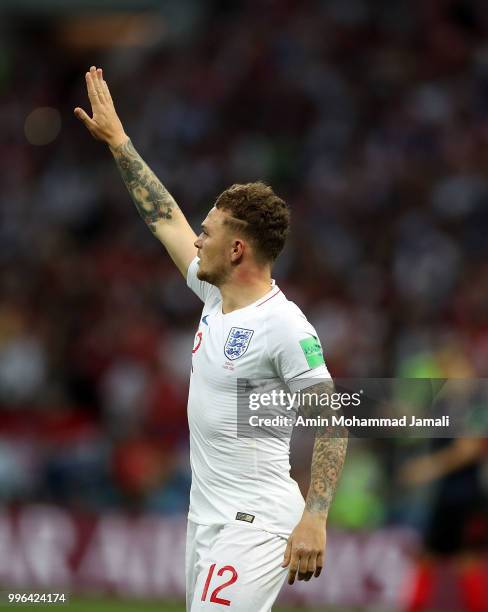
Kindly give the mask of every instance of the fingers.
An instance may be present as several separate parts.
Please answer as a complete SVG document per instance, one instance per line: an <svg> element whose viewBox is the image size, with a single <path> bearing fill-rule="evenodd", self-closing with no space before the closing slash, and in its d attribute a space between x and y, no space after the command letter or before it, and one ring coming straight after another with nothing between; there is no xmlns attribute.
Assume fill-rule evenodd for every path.
<svg viewBox="0 0 488 612"><path fill-rule="evenodd" d="M299 560L298 579L299 581L303 580L307 580L310 579L311 575L310 576L307 570L309 561L309 555L302 553Z"/></svg>
<svg viewBox="0 0 488 612"><path fill-rule="evenodd" d="M93 109L99 105L98 93L95 87L94 78L92 68L90 71L86 73L85 77L86 79L87 89L88 95L92 108Z"/></svg>
<svg viewBox="0 0 488 612"><path fill-rule="evenodd" d="M307 571L309 555L300 547L294 547L290 539L289 542L290 550L288 555L289 559L289 563L288 584L293 585L298 574L298 580L304 580L307 575Z"/></svg>
<svg viewBox="0 0 488 612"><path fill-rule="evenodd" d="M75 107L74 112L75 116L83 122L88 129L92 128L93 121L84 110L79 107Z"/></svg>
<svg viewBox="0 0 488 612"><path fill-rule="evenodd" d="M320 575L324 564L324 556L323 552L321 552L317 555L316 566L316 567L314 575L317 579Z"/></svg>
<svg viewBox="0 0 488 612"><path fill-rule="evenodd" d="M111 102L112 102L112 97L109 89L107 83L103 77L103 72L102 68L98 68L97 72L98 78L100 82L100 86L102 94L106 101Z"/></svg>
<svg viewBox="0 0 488 612"><path fill-rule="evenodd" d="M94 80L95 90L98 96L98 99L107 102L112 102L112 98L107 84L103 76L103 69L101 68L96 69L93 65L90 70L90 72Z"/></svg>
<svg viewBox="0 0 488 612"><path fill-rule="evenodd" d="M105 91L103 85L104 81L103 78L102 69L98 68L95 72L97 78L96 79L96 89L100 100L105 101L103 102L107 101L106 98Z"/></svg>
<svg viewBox="0 0 488 612"><path fill-rule="evenodd" d="M101 68L100 72L102 76L102 88L105 99L112 103L113 104L111 95L107 83L108 82L103 79L103 73Z"/></svg>
<svg viewBox="0 0 488 612"><path fill-rule="evenodd" d="M324 560L324 556L322 552L309 554L302 550L298 549L294 549L289 539L285 553L284 561L282 567L289 566L288 581L290 585L294 584L295 579L308 581L313 577L319 577L323 568Z"/></svg>
<svg viewBox="0 0 488 612"><path fill-rule="evenodd" d="M93 109L99 106L105 101L105 97L102 84L103 80L102 73L101 69L97 70L95 66L91 66L90 71L86 73L86 80L89 99Z"/></svg>
<svg viewBox="0 0 488 612"><path fill-rule="evenodd" d="M309 555L300 555L300 552L294 552L292 555L290 564L289 569L288 580L288 584L293 585L298 574L298 580L301 581L301 580L308 581L312 576L314 572L308 571L309 559Z"/></svg>
<svg viewBox="0 0 488 612"><path fill-rule="evenodd" d="M305 575L303 579L303 580L308 581L314 576L316 569L316 563L317 555L315 554L311 554L308 559L308 563L306 567ZM299 575L299 580L300 578L300 573Z"/></svg>
<svg viewBox="0 0 488 612"><path fill-rule="evenodd" d="M298 551L294 550L292 552L289 567L288 580L288 584L290 585L294 584L296 576L299 566L300 559Z"/></svg>
<svg viewBox="0 0 488 612"><path fill-rule="evenodd" d="M287 567L289 563L291 558L292 542L291 538L289 538L287 544L286 548L282 565L283 568Z"/></svg>

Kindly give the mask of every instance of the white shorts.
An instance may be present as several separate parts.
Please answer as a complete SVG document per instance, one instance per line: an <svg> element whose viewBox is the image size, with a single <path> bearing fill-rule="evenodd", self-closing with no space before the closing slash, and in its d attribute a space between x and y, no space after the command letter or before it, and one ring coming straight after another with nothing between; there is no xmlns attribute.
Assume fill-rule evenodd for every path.
<svg viewBox="0 0 488 612"><path fill-rule="evenodd" d="M238 522L215 526L200 525L188 520L186 552L186 608L188 612L196 612L202 610L224 610L228 608L236 612L269 612L287 575L288 569L281 567L287 542L285 538L254 527L250 524Z"/></svg>

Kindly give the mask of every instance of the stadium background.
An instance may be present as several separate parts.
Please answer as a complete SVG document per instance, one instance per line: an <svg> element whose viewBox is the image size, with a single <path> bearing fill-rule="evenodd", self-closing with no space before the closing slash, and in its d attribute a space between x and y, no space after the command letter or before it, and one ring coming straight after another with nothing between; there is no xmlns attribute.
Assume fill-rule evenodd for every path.
<svg viewBox="0 0 488 612"><path fill-rule="evenodd" d="M0 114L2 162L0 204L0 582L3 588L63 588L81 597L90 594L115 598L86 609L139 608L131 599L157 600L156 609L181 598L183 581L181 545L190 478L185 407L191 348L200 306L133 208L107 149L93 140L71 112L76 105L89 109L83 75L91 64L103 67L119 114L134 144L197 227L219 192L234 182L263 179L292 205L294 231L274 275L288 296L299 304L320 333L330 371L339 377L488 377L488 5L482 1L404 0L147 1L101 2L3 0L0 4ZM322 579L284 591L281 602L303 610L324 605L403 609L415 588L416 562L439 484L418 485L401 467L410 456L432 452L430 441L353 440L330 522L329 565ZM461 574L457 561L466 552L457 548L439 563L428 605L441 609L472 609L480 590L475 573ZM294 474L303 489L307 487L309 444L297 442L294 449ZM480 453L468 469L478 477L487 463ZM457 479L458 495L471 495L468 479ZM484 550L469 559L477 568Z"/></svg>

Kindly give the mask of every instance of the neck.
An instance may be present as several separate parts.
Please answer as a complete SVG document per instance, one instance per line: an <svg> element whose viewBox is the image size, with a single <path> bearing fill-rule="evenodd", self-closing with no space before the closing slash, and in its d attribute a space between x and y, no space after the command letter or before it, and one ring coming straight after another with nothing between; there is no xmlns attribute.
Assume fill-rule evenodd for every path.
<svg viewBox="0 0 488 612"><path fill-rule="evenodd" d="M231 277L219 287L222 297L222 308L223 314L227 314L233 311L247 306L255 302L268 293L271 289L271 270L268 266L266 269L247 271L236 269Z"/></svg>

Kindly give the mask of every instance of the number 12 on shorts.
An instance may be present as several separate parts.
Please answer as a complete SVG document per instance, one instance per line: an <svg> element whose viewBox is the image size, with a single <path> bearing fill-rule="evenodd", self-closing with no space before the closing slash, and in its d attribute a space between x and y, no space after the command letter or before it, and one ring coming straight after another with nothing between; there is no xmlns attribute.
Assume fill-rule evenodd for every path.
<svg viewBox="0 0 488 612"><path fill-rule="evenodd" d="M210 596L210 602L230 607L231 601L217 596L224 589L236 582L238 578L238 574L234 567L227 565L220 568L217 573L218 576L223 576L224 573L229 572L231 573L231 577L225 582L216 587L212 592ZM201 601L206 601L206 599L215 569L216 565L215 563L210 566L201 599Z"/></svg>

